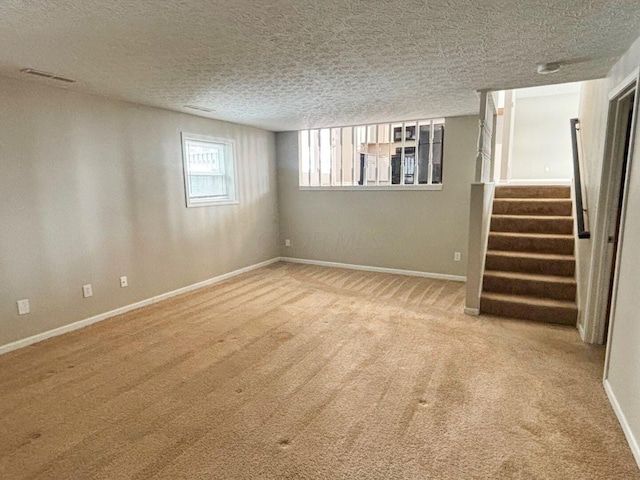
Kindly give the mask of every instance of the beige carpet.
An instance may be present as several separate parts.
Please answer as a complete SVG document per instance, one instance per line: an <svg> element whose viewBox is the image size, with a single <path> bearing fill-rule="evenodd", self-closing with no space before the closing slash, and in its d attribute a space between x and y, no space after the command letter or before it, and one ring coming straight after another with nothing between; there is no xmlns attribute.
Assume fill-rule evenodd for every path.
<svg viewBox="0 0 640 480"><path fill-rule="evenodd" d="M218 285L169 300L0 357L0 479L41 478L62 479L119 478L279 479L288 478L331 479L452 479L473 478L638 479L640 475L600 383L604 349L582 345L574 328L462 315L463 284L415 278L279 263Z"/></svg>

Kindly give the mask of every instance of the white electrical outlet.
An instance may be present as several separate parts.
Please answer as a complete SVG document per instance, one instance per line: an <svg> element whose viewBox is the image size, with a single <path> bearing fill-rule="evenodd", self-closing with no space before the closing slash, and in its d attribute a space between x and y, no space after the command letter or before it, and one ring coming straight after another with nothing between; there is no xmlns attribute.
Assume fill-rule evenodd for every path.
<svg viewBox="0 0 640 480"><path fill-rule="evenodd" d="M83 285L82 289L83 291L83 297L86 298L90 297L93 295L92 290L92 285L90 284L86 284L88 285Z"/></svg>
<svg viewBox="0 0 640 480"><path fill-rule="evenodd" d="M19 315L23 315L31 313L30 312L30 306L29 301L28 299L25 299L17 301L18 311Z"/></svg>
<svg viewBox="0 0 640 480"><path fill-rule="evenodd" d="M461 252L455 252L454 255L454 261L459 262L457 261L461 261Z"/></svg>
<svg viewBox="0 0 640 480"><path fill-rule="evenodd" d="M285 241L285 245L286 247L290 247L291 246L291 242L290 239L286 239Z"/></svg>
<svg viewBox="0 0 640 480"><path fill-rule="evenodd" d="M127 276L121 276L120 279L120 286L123 288L128 287L128 281Z"/></svg>

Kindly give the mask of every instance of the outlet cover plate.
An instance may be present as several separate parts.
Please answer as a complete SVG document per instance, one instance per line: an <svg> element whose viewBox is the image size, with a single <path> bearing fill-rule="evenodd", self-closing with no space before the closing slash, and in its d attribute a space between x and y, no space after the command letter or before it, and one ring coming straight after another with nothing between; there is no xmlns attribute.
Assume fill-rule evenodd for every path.
<svg viewBox="0 0 640 480"><path fill-rule="evenodd" d="M30 312L30 306L29 301L28 299L25 299L17 301L18 311L19 315L23 315L31 313Z"/></svg>

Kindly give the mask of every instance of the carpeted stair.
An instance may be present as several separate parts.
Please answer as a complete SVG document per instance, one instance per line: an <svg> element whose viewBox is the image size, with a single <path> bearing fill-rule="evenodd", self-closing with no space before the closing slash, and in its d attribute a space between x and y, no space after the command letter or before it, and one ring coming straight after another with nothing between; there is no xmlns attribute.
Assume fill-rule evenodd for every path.
<svg viewBox="0 0 640 480"><path fill-rule="evenodd" d="M501 186L496 188L487 252L480 307L480 313L516 318L570 325L575 325L577 320L574 244L573 231L572 205L569 186Z"/></svg>

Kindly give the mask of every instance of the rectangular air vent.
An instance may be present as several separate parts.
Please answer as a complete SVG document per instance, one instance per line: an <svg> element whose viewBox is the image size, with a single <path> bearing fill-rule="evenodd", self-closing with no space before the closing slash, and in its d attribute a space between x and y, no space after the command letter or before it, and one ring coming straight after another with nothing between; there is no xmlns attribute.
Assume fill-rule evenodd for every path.
<svg viewBox="0 0 640 480"><path fill-rule="evenodd" d="M76 81L67 77L63 77L53 73L41 71L29 68L27 68L20 70L22 74L23 73L38 76L68 83L75 83Z"/></svg>
<svg viewBox="0 0 640 480"><path fill-rule="evenodd" d="M196 110L209 113L214 112L214 110L209 108L191 105L186 105L183 107L190 109Z"/></svg>

